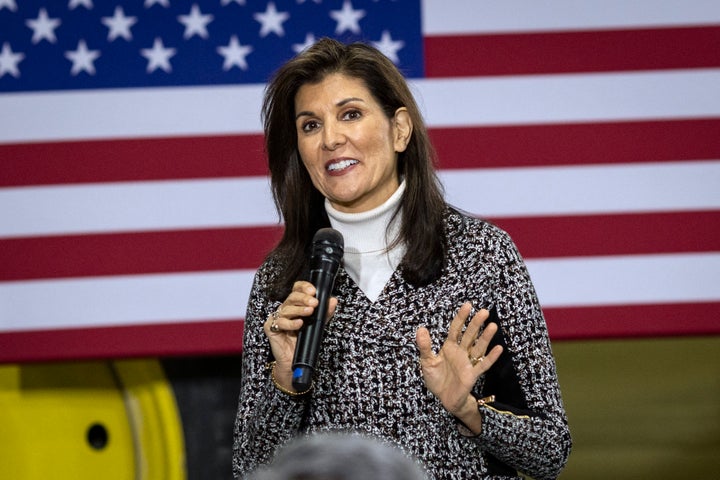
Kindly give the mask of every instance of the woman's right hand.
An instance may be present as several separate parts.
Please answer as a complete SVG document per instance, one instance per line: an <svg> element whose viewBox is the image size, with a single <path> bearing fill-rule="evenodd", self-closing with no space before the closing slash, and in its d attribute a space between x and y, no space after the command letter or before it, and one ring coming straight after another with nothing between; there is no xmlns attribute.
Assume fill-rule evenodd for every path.
<svg viewBox="0 0 720 480"><path fill-rule="evenodd" d="M292 389L292 365L298 333L303 324L303 318L311 315L318 304L315 287L307 281L298 281L294 283L292 291L276 311L269 315L264 325L264 331L269 340L273 356L276 361L274 375L277 382L285 388ZM328 319L333 315L337 304L337 299L333 297L329 300Z"/></svg>

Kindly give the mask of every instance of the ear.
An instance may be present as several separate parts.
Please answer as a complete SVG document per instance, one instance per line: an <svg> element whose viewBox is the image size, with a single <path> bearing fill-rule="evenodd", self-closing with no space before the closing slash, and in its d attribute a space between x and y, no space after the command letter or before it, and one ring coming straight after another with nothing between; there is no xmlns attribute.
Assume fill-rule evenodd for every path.
<svg viewBox="0 0 720 480"><path fill-rule="evenodd" d="M394 150L397 152L402 152L406 149L412 134L413 128L412 120L408 112L406 107L399 107L396 111L392 121L393 125L394 145Z"/></svg>

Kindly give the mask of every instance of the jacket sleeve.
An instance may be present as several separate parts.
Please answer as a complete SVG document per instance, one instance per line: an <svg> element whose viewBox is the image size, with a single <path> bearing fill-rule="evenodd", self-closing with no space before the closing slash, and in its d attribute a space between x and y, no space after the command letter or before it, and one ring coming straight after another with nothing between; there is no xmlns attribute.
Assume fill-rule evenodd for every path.
<svg viewBox="0 0 720 480"><path fill-rule="evenodd" d="M572 445L567 419L563 404L546 324L535 290L523 260L509 236L502 231L502 239L495 253L496 274L494 279L495 307L499 329L495 341L503 344L504 351L499 362L492 367L483 380L482 397L494 396L494 400L478 406L483 419L482 430L477 440L492 460L518 470L538 480L555 479L567 461Z"/></svg>
<svg viewBox="0 0 720 480"><path fill-rule="evenodd" d="M269 370L270 350L269 343L263 331L263 324L269 313L279 306L279 302L271 302L264 294L267 277L265 272L269 265L264 265L256 274L250 296L244 325L241 388L234 430L232 469L234 478L243 478L258 467L270 462L276 450L297 435L305 412L307 400L302 396L290 396L277 389L271 379Z"/></svg>

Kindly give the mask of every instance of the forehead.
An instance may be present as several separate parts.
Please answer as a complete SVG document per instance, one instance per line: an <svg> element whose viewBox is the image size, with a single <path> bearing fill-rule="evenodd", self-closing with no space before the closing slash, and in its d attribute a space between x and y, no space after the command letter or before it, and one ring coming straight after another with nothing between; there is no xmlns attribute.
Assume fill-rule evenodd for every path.
<svg viewBox="0 0 720 480"><path fill-rule="evenodd" d="M330 104L335 105L350 97L358 98L366 102L373 102L372 96L364 81L355 77L348 76L340 73L336 73L325 76L321 81L314 83L306 83L299 88L295 98L295 102L296 110L303 110L314 104Z"/></svg>

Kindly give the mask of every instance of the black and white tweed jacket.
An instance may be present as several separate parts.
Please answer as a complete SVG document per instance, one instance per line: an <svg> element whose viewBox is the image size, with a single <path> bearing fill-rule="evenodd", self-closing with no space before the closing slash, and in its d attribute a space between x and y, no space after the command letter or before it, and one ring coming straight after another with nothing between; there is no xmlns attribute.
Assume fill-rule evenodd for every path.
<svg viewBox="0 0 720 480"><path fill-rule="evenodd" d="M313 389L308 395L293 398L279 391L272 382L267 367L270 351L262 326L268 315L279 306L264 294L272 278L280 274L279 266L270 259L258 269L249 301L244 332L242 382L233 449L233 473L238 479L271 460L275 450L298 434L334 430L359 432L393 443L420 461L433 480L519 478L516 469L538 480L556 478L569 456L571 441L546 325L536 294L523 261L510 237L492 224L448 209L445 218L449 254L442 276L428 286L417 288L405 282L400 271L395 271L377 301L371 302L341 267L332 293L340 300L333 320L327 324ZM419 368L415 332L420 325L430 330L436 352L444 341L451 321L461 304L469 300L477 308L492 308L499 318L501 332L495 337L506 346L500 360L476 385L477 397L496 394L496 403L479 407L483 418L483 432L475 438L461 435L457 422L425 387Z"/></svg>

